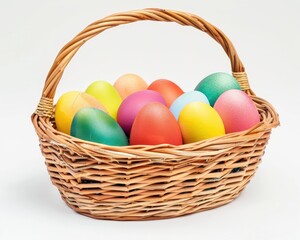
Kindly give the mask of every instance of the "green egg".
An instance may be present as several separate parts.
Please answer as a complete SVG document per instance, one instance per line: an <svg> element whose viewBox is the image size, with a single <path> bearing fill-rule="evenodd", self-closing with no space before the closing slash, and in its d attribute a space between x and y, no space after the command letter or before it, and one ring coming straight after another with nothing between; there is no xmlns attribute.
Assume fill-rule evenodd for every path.
<svg viewBox="0 0 300 240"><path fill-rule="evenodd" d="M239 84L235 78L231 75L227 73L219 72L210 75L206 77L202 80L199 83L196 87L195 90L199 91L206 95L208 99L211 106L215 106L214 105L218 97L224 92L231 89L237 89L241 90L241 88Z"/></svg>
<svg viewBox="0 0 300 240"><path fill-rule="evenodd" d="M104 144L114 146L124 146L128 145L128 140L126 135L123 130L117 122L109 115L101 110L90 107L86 107L88 108L83 108L77 112L73 119L71 126L71 135L78 138L85 140Z"/></svg>

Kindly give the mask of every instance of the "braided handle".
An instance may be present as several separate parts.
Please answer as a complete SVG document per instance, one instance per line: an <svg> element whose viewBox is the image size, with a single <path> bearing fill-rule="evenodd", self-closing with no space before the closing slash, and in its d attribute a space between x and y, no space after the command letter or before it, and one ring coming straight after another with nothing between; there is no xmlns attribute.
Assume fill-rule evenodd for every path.
<svg viewBox="0 0 300 240"><path fill-rule="evenodd" d="M110 28L120 25L138 21L149 20L154 21L175 22L181 25L194 27L204 32L205 32L218 42L223 48L230 60L233 74L241 84L244 90L249 89L246 73L244 73L244 67L233 45L223 32L203 19L195 15L183 12L163 9L145 9L143 10L138 10L114 14L99 20L89 25L73 39L63 47L57 56L50 70L46 79L41 100L36 112L40 116L51 116L51 112L46 109L50 109L53 107L53 100L57 87L65 69L72 58L83 44L90 39L102 32ZM48 105L52 105L47 108Z"/></svg>

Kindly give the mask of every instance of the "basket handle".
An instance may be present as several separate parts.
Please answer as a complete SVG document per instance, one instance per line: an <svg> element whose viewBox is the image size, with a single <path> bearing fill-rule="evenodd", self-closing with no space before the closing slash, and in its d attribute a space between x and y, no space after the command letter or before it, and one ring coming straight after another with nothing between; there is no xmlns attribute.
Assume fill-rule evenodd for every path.
<svg viewBox="0 0 300 240"><path fill-rule="evenodd" d="M100 33L110 28L120 25L145 20L169 22L175 22L181 25L194 27L204 32L205 32L220 44L230 59L232 72L239 82L243 90L250 90L246 73L244 71L244 67L233 45L223 32L203 19L195 15L188 13L178 11L152 8L149 9L137 10L110 15L93 23L88 26L61 49L56 58L47 76L43 90L42 96L36 111L35 112L37 115L42 116L51 117L53 110L53 100L57 87L65 69L72 58L83 44Z"/></svg>

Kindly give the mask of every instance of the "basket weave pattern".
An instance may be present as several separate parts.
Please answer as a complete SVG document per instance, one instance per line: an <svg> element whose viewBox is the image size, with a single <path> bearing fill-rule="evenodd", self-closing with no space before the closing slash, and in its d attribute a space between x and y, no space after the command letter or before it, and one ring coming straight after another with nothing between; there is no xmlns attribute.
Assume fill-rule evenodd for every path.
<svg viewBox="0 0 300 240"><path fill-rule="evenodd" d="M130 220L141 220L170 218L197 212L217 207L230 202L238 196L254 175L264 153L272 128L279 124L278 115L268 102L256 96L251 89L242 63L229 39L218 29L199 17L192 14L176 11L157 9L146 9L111 15L93 23L81 32L60 51L53 64L46 79L41 99L35 112L32 116L32 121L39 139L42 153L52 182L58 189L63 199L71 208L80 213L97 219ZM252 97L260 112L261 122L249 130L237 133L233 133L199 142L177 146L171 146L166 144L151 146L137 146L115 147L84 141L67 135L56 130L53 117L54 109L53 100L57 86L67 65L78 50L87 40L112 27L142 20L173 22L183 25L194 27L208 34L220 44L229 57L233 74L237 79L245 92Z"/></svg>

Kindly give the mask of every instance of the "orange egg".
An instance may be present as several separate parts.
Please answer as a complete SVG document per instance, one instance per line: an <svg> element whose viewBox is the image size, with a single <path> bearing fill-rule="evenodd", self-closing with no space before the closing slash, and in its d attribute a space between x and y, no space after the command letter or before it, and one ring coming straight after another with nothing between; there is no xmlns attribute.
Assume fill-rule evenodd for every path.
<svg viewBox="0 0 300 240"><path fill-rule="evenodd" d="M130 145L154 145L161 144L182 145L182 138L179 125L173 115L166 106L161 103L155 102L146 105L139 111L136 117L132 126L130 137Z"/></svg>
<svg viewBox="0 0 300 240"><path fill-rule="evenodd" d="M113 86L118 92L122 99L124 99L128 96L135 92L147 89L148 85L144 79L139 76L135 74L129 74L131 73L123 75L116 80Z"/></svg>
<svg viewBox="0 0 300 240"><path fill-rule="evenodd" d="M57 130L63 132L67 134L70 134L71 126L73 118L77 112L81 109L85 107L92 107L97 108L106 112L107 112L105 108L101 105L97 99L92 96L86 93L76 91L72 91L64 94L60 97L56 105L55 112L55 121Z"/></svg>
<svg viewBox="0 0 300 240"><path fill-rule="evenodd" d="M159 79L150 84L151 85L147 88L150 90L153 90L158 92L164 97L166 101L167 107L170 107L174 100L184 93L182 89L177 85L171 81L166 79Z"/></svg>

